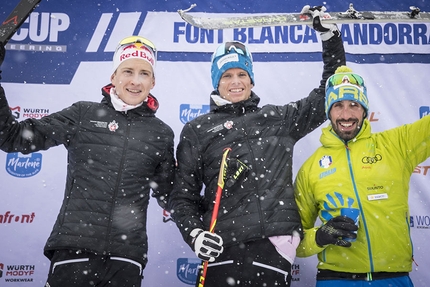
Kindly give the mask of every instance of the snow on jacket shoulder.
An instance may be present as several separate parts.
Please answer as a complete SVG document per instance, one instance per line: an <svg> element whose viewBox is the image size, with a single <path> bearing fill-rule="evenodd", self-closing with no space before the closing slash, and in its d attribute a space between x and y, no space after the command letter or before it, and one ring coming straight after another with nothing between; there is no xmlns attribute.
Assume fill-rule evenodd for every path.
<svg viewBox="0 0 430 287"><path fill-rule="evenodd" d="M7 152L18 152L27 153L46 149L59 145L64 145L68 151L67 177L65 195L57 220L45 247L45 254L50 257L54 249L77 249L129 258L145 264L147 249L146 216L151 187L160 204L167 200L166 196L171 192L174 173L173 140L173 130L154 115L159 103L151 94L146 104L125 113L115 111L109 100L109 85L102 90L105 98L101 103L85 102L78 102L69 107L38 120L28 119L18 123L12 117L2 89L0 95L0 123L0 148Z"/></svg>
<svg viewBox="0 0 430 287"><path fill-rule="evenodd" d="M411 272L412 254L412 246L409 229L409 218L408 195L410 178L416 166L430 156L430 115L415 122L379 133L372 133L369 121L365 120L363 127L356 139L349 141L347 147L329 127L324 128L321 138L322 146L303 164L298 173L296 181L296 199L302 219L305 236L297 251L298 256L303 257L318 254L320 263L317 268L343 272ZM361 209L357 241L353 242L350 248L329 245L322 248L315 243L315 230L314 224L317 217L324 223L332 217L340 214L340 209L349 206Z"/></svg>

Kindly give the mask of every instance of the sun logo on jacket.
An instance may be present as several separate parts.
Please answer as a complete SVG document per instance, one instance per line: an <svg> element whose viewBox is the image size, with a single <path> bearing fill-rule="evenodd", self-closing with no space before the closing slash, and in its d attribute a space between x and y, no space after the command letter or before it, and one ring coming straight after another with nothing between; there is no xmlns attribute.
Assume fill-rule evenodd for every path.
<svg viewBox="0 0 430 287"><path fill-rule="evenodd" d="M355 201L356 200L350 197L346 197L340 193L338 192L333 192L332 194L328 194L326 195L326 199L323 203L323 207L320 214L322 218L326 221L327 221L334 217L338 216L342 209L352 209Z"/></svg>

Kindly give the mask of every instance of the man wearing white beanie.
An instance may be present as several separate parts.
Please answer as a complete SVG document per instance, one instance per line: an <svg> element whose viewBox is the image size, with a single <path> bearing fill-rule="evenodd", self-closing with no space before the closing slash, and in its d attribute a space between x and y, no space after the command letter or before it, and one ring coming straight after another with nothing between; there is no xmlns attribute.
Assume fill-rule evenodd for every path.
<svg viewBox="0 0 430 287"><path fill-rule="evenodd" d="M114 54L111 83L102 88L103 99L100 103L80 101L62 110L39 119L28 119L17 123L12 115L3 89L0 85L0 148L6 152L20 152L25 154L62 145L68 150L67 180L64 193L64 199L54 226L44 248L44 253L51 261L47 282L45 286L141 286L143 270L147 262L148 247L146 226L147 212L151 189L160 206L164 207L172 186L174 171L173 141L174 135L171 128L155 116L159 102L150 92L155 84L154 68L156 61L156 48L150 41L142 37L132 36L121 41ZM0 65L6 52L0 43Z"/></svg>

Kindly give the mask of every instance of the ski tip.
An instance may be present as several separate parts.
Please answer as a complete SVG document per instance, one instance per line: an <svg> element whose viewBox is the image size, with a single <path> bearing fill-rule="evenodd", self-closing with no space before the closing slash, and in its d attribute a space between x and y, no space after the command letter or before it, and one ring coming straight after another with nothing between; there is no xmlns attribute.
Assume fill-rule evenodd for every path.
<svg viewBox="0 0 430 287"><path fill-rule="evenodd" d="M182 15L187 12L188 12L192 9L198 5L194 3L195 4L191 4L191 6L187 9L184 10L180 9L178 11L179 14Z"/></svg>

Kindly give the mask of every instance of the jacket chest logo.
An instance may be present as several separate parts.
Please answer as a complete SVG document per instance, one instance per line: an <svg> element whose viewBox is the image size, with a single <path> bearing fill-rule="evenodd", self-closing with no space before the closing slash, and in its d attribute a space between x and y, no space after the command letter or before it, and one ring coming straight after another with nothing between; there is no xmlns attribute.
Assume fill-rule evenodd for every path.
<svg viewBox="0 0 430 287"><path fill-rule="evenodd" d="M206 131L209 133L210 132L215 133L220 131L224 129L224 128L229 130L233 128L234 124L234 122L230 120L229 120L224 123L225 124L220 124Z"/></svg>
<svg viewBox="0 0 430 287"><path fill-rule="evenodd" d="M107 122L100 121L96 121L92 120L90 121L95 127L100 128L107 128L111 131L114 132L119 128L119 124L114 120L108 124Z"/></svg>
<svg viewBox="0 0 430 287"><path fill-rule="evenodd" d="M234 121L227 121L224 123L224 127L227 129L229 129L233 128L234 123L232 122Z"/></svg>
<svg viewBox="0 0 430 287"><path fill-rule="evenodd" d="M110 131L115 132L119 127L118 123L114 120L108 124L108 127Z"/></svg>
<svg viewBox="0 0 430 287"><path fill-rule="evenodd" d="M324 155L319 161L319 166L325 169L329 168L332 164L333 162L332 157L328 155Z"/></svg>

